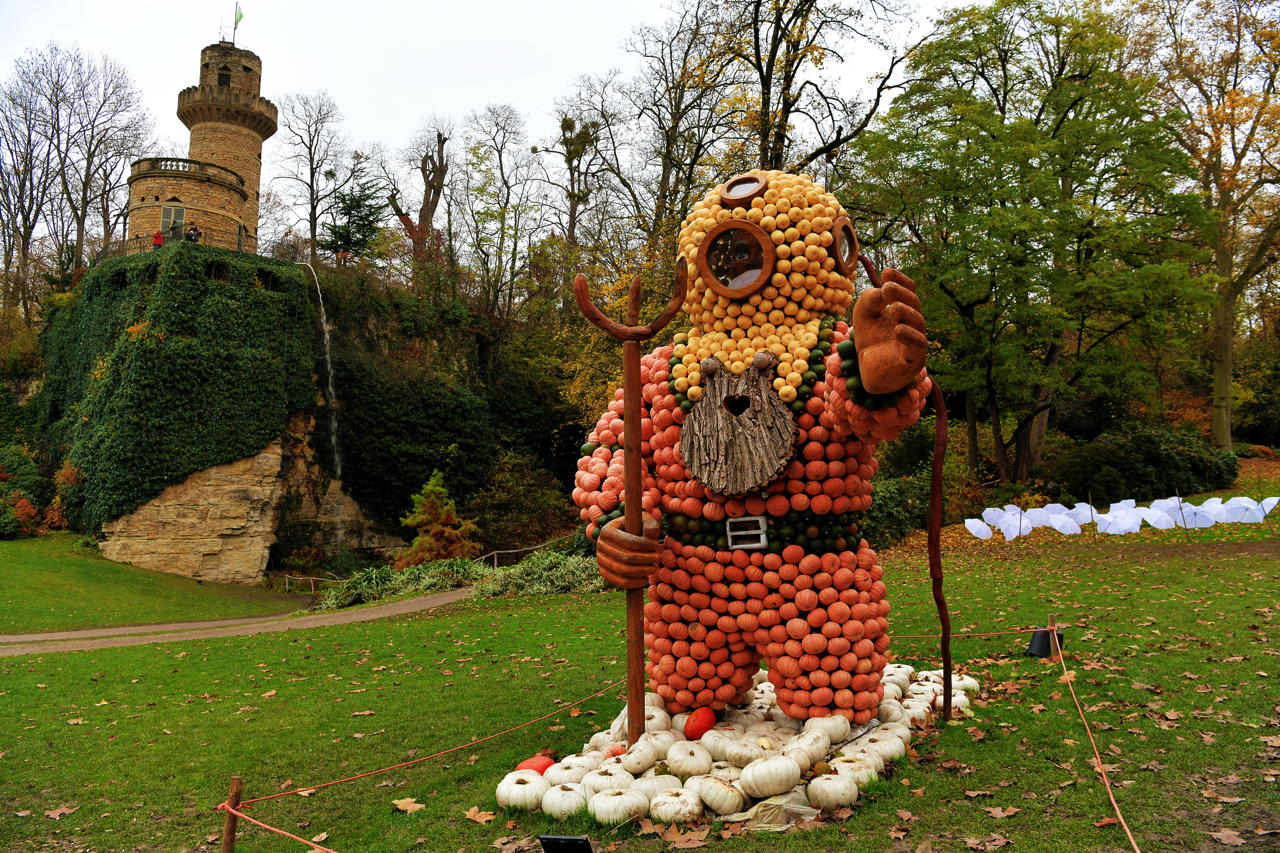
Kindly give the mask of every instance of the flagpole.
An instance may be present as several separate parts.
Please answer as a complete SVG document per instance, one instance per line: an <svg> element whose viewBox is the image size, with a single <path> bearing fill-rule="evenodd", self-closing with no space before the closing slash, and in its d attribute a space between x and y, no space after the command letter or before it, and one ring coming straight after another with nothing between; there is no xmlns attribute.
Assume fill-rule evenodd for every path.
<svg viewBox="0 0 1280 853"><path fill-rule="evenodd" d="M234 45L239 23L241 17L239 3L236 2L233 20L233 33L232 42Z"/></svg>

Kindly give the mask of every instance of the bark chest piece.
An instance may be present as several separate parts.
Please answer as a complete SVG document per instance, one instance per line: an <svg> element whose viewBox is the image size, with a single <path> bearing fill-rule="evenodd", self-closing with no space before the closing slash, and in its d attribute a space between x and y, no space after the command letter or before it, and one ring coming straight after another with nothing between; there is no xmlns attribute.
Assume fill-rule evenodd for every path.
<svg viewBox="0 0 1280 853"><path fill-rule="evenodd" d="M775 361L770 357L758 360L738 375L717 362L712 370L703 369L703 397L692 407L681 431L680 452L691 474L709 490L725 496L734 496L762 488L782 473L792 458L798 430L790 409L780 399L772 386Z"/></svg>

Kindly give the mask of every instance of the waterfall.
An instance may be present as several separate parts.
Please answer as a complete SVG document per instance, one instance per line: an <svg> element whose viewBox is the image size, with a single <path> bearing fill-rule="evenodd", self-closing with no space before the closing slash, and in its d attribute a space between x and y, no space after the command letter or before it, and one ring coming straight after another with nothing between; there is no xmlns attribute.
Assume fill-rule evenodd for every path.
<svg viewBox="0 0 1280 853"><path fill-rule="evenodd" d="M300 263L311 271L317 295L323 336L326 375L327 399L329 411L329 429L335 479L341 484L343 474L338 432L338 418L331 351L331 336L323 296L318 277L310 264ZM337 552L342 550L345 531L345 523L343 515L345 507L345 495L339 487L335 509L335 514L337 541Z"/></svg>

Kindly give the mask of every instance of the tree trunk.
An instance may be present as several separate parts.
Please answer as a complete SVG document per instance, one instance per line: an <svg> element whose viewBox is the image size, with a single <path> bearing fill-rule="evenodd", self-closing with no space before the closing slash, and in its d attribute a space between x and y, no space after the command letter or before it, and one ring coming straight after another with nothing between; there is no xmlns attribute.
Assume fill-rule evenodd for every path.
<svg viewBox="0 0 1280 853"><path fill-rule="evenodd" d="M1212 370L1212 399L1211 428L1212 440L1215 447L1228 451L1232 450L1231 419L1233 364L1233 343L1234 339L1237 295L1223 286L1219 291L1219 301L1214 305L1211 321L1210 358Z"/></svg>
<svg viewBox="0 0 1280 853"><path fill-rule="evenodd" d="M1010 482L1010 469L1007 446L1003 437L1000 413L996 404L992 402L989 406L989 413L992 425L993 443L993 448L998 474L1000 481L1005 483Z"/></svg>
<svg viewBox="0 0 1280 853"><path fill-rule="evenodd" d="M966 431L967 447L967 461L969 470L973 475L978 475L979 458L976 405L972 391L966 391L964 396Z"/></svg>

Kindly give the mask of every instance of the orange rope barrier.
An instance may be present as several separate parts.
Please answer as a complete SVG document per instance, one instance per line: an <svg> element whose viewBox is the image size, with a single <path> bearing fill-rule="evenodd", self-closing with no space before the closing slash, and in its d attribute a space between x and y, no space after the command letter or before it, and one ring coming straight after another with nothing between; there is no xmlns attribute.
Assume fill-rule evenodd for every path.
<svg viewBox="0 0 1280 853"><path fill-rule="evenodd" d="M240 806L246 807L256 803L296 794L304 791L311 792L319 789L376 775L416 764L473 746L532 725L557 715L566 709L583 703L599 696L625 683L625 678L606 686L600 690L575 702L563 705L552 712L521 724L469 742L425 756L383 768L312 786L303 786L290 790L256 798L242 800ZM228 805L224 802L219 808Z"/></svg>
<svg viewBox="0 0 1280 853"><path fill-rule="evenodd" d="M218 805L216 809L233 814L240 818L269 831L308 845L312 851L320 851L320 853L338 853L338 852L288 832L269 825L252 817L232 807L225 802Z"/></svg>
<svg viewBox="0 0 1280 853"><path fill-rule="evenodd" d="M1029 627L996 632L966 633L955 633L950 636L960 638L998 636L1004 635L1036 633L1050 629L1041 627ZM902 635L890 633L891 640L908 639L936 639L936 635ZM1071 625L1065 623L1056 625L1057 628L1072 627Z"/></svg>
<svg viewBox="0 0 1280 853"><path fill-rule="evenodd" d="M1074 690L1072 674L1067 668L1056 640L1056 633L1051 636L1053 649L1056 653L1064 674L1063 681L1067 684L1072 698L1089 739L1095 758L1097 771L1101 777L1114 812L1129 841L1134 853L1142 853L1130 830L1114 796L1111 784L1090 725L1086 717L1085 712Z"/></svg>

